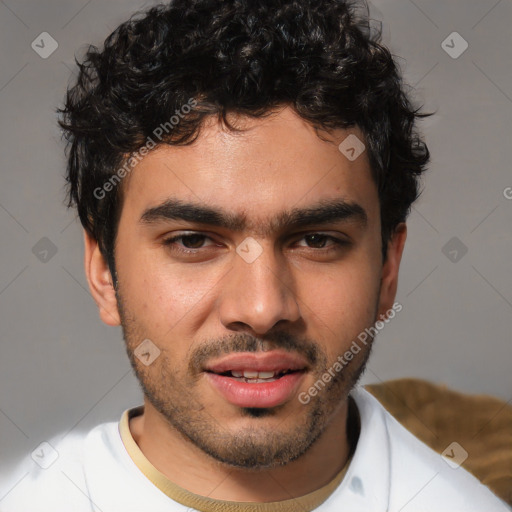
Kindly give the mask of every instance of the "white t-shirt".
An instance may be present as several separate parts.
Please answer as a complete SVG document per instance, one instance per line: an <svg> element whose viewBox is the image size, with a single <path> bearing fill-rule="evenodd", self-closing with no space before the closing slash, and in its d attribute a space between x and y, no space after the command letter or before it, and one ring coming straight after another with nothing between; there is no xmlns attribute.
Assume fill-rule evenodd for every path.
<svg viewBox="0 0 512 512"><path fill-rule="evenodd" d="M193 510L234 512L309 511L302 498L267 504L252 504L220 501L197 496L168 481L168 488L173 490L171 495L150 480L133 458L133 446L121 437L119 423L112 422L99 425L83 436L68 437L55 447L59 457L53 462L52 442L41 449L41 465L49 466L45 470L34 462L33 467L14 487L5 489L0 485L0 512L189 512ZM314 510L320 512L503 512L512 509L461 467L455 467L458 457L456 445L451 459L446 459L429 448L398 423L375 398L362 388L356 388L351 394L359 411L361 428L357 446L348 467L340 477L341 483L337 484ZM123 416L127 422L127 411Z"/></svg>

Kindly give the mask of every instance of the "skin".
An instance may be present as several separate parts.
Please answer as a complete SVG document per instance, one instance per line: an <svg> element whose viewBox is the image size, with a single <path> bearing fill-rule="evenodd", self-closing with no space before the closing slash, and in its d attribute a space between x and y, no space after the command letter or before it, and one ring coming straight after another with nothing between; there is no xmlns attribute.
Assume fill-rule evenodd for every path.
<svg viewBox="0 0 512 512"><path fill-rule="evenodd" d="M364 367L371 345L359 353L332 382L305 406L296 397L309 389L362 332L392 308L396 294L399 265L406 237L405 223L398 226L389 244L386 262L382 261L379 203L366 152L351 163L336 147L351 133L364 140L358 128L319 133L286 106L270 116L262 119L232 118L243 131L235 134L210 118L193 144L181 147L160 146L146 156L123 183L123 203L115 249L118 290L114 291L109 269L95 239L85 234L85 267L90 289L98 305L101 319L110 326L122 325L128 354L145 392L144 414L131 420L131 434L149 461L173 482L197 494L223 500L265 502L284 500L310 493L328 483L343 467L350 453L346 431L349 392ZM193 364L201 353L207 357L236 350L265 351L285 347L304 356L307 347L313 347L318 357L309 366L294 394L284 404L256 413L228 403ZM147 224L140 220L144 212L171 198L198 204L245 216L245 226L240 230L214 227L182 220L161 219ZM365 224L356 217L303 227L277 226L268 223L283 212L340 199L360 206L368 216ZM143 339L150 339L162 351L152 364L145 367L132 353ZM263 253L252 263L245 262L235 250L248 236L256 239ZM182 254L184 239L166 247L162 240L193 232L209 237L193 239L193 252ZM339 247L329 239L304 237L316 233L345 240L349 244ZM284 335L291 345L283 345Z"/></svg>

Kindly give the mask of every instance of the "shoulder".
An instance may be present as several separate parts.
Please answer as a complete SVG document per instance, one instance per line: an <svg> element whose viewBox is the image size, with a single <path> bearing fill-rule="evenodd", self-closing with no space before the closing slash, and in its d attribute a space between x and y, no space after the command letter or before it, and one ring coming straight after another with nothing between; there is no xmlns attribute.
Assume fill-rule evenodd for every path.
<svg viewBox="0 0 512 512"><path fill-rule="evenodd" d="M65 435L63 439L56 437L42 443L9 471L8 477L4 478L0 490L0 511L5 512L54 512L68 510L79 512L92 510L84 466L86 458L92 455L101 459L108 450L108 443L114 439L118 423L112 422L99 425L87 433Z"/></svg>
<svg viewBox="0 0 512 512"><path fill-rule="evenodd" d="M369 457L371 450L388 460L373 461L387 476L389 488L389 510L400 510L404 512L418 510L455 511L460 510L465 512L478 511L506 511L511 509L461 466L465 455L455 440L446 446L452 450L446 451L446 458L435 452L406 429L366 390L358 388L352 394L361 416L361 432L360 439L365 457ZM372 460L359 461L371 465Z"/></svg>

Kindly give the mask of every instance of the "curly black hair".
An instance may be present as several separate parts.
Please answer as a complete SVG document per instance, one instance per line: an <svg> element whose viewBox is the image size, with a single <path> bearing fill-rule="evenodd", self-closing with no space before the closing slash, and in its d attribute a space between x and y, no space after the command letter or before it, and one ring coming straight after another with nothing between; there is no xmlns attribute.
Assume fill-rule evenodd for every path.
<svg viewBox="0 0 512 512"><path fill-rule="evenodd" d="M69 88L59 121L68 144L68 206L76 205L82 225L97 241L115 280L114 253L116 233L122 206L122 187L113 188L129 158L150 140L155 143L155 128L161 125L158 144L184 145L198 138L205 117L214 115L232 130L227 117L230 112L258 118L286 104L314 126L323 129L359 127L363 133L373 175L378 189L381 215L383 257L386 258L387 243L397 225L405 220L419 194L419 179L429 160L429 150L415 128L417 119L428 115L413 107L408 88L404 83L398 66L389 50L381 44L381 30L371 24L366 3L347 0L172 0L134 16L119 26L105 41L102 50L91 45L80 63L77 59L79 74L75 84ZM179 114L179 123L171 124L169 120ZM103 187L109 180L113 187Z"/></svg>

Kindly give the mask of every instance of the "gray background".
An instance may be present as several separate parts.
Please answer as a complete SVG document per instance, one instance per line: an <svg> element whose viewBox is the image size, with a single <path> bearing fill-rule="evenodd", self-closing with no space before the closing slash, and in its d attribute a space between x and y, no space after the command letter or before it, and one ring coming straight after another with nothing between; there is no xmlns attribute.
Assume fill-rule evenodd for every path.
<svg viewBox="0 0 512 512"><path fill-rule="evenodd" d="M383 21L385 41L400 60L407 82L417 88L416 99L437 114L422 124L433 157L423 194L411 215L397 298L404 310L382 331L363 382L374 382L407 376L422 377L466 392L492 394L508 401L512 399L510 323L512 304L511 239L512 201L504 196L512 185L510 166L510 125L512 118L512 0L414 0L376 0L372 7L374 17ZM0 466L4 468L56 434L88 429L102 421L117 419L123 410L141 402L141 396L124 352L120 330L102 325L84 278L82 234L73 212L64 207L64 148L56 124L55 106L60 105L73 67L73 54L91 42L97 44L133 11L147 5L135 0L100 1L96 0L0 0L0 167L1 171L0 204L1 256L0 279ZM470 44L467 50L455 60L440 45L455 30ZM44 60L30 46L45 30L59 43L56 51ZM49 238L58 252L40 253L49 243L40 239ZM461 47L454 37L446 43L456 51ZM13 472L0 478L15 480Z"/></svg>

